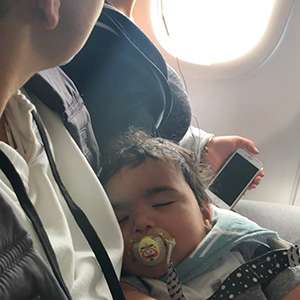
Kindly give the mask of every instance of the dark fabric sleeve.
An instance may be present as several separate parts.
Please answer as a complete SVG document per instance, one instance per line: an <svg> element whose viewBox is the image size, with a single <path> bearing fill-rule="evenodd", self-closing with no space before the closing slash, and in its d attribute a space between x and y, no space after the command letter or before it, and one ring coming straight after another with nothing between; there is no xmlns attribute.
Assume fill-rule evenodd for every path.
<svg viewBox="0 0 300 300"><path fill-rule="evenodd" d="M52 300L67 300L56 280L50 272L47 267L34 251L32 241L27 233L21 226L15 216L11 208L0 194L0 300L31 300L35 299Z"/></svg>
<svg viewBox="0 0 300 300"><path fill-rule="evenodd" d="M300 266L296 266L298 267L291 267L282 272L277 276L271 282L265 289L265 293L267 297L267 299L272 300L282 300L284 296L285 296L295 288L300 285Z"/></svg>
<svg viewBox="0 0 300 300"><path fill-rule="evenodd" d="M191 118L192 116L190 103L188 94L181 79L174 69L167 64L168 70L168 83L173 100L173 105L167 120L164 123L160 129L160 133L162 136L172 140L178 143L184 136L191 124Z"/></svg>

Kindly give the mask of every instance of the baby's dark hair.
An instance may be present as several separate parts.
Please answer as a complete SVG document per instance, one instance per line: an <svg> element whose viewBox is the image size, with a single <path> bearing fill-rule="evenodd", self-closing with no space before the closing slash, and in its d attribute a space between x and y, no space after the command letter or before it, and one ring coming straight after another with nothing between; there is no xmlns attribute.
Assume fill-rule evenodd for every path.
<svg viewBox="0 0 300 300"><path fill-rule="evenodd" d="M205 187L212 176L212 172L206 164L200 163L195 154L192 152L170 141L162 138L152 137L141 131L131 129L124 136L116 139L109 155L103 157L102 168L99 178L103 185L105 186L114 175L124 167L134 168L140 165L148 159L151 159L172 164L179 170L180 170L186 181L192 190L198 202L199 206L202 206L202 202L208 200L205 190Z"/></svg>

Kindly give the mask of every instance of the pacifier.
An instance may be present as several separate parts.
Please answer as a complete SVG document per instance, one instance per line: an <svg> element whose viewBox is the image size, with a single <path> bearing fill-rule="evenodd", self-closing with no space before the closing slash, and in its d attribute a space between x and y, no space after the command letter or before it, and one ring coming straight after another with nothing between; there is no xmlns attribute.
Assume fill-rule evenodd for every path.
<svg viewBox="0 0 300 300"><path fill-rule="evenodd" d="M168 265L170 263L172 252L176 244L175 239L166 231L162 229L158 228L153 228L145 234L138 234L131 240L130 249L135 259L136 259L142 264L148 266L156 266L164 262Z"/></svg>

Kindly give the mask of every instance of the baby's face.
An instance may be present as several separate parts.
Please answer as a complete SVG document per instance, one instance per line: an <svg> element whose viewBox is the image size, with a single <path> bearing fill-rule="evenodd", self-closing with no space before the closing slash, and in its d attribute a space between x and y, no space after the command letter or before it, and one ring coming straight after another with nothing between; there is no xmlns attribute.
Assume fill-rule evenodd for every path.
<svg viewBox="0 0 300 300"><path fill-rule="evenodd" d="M134 168L123 168L111 178L106 186L106 190L116 213L123 235L125 246L124 261L123 265L126 272L137 275L149 277L161 277L166 271L166 267L165 263L150 267L142 264L131 255L131 240L138 234L146 234L154 228L160 228L168 232L175 239L176 244L172 257L172 261L176 264L191 253L203 238L205 235L204 219L210 219L210 214L208 205L200 210L194 194L181 173L176 167L170 164L149 159L140 165Z"/></svg>

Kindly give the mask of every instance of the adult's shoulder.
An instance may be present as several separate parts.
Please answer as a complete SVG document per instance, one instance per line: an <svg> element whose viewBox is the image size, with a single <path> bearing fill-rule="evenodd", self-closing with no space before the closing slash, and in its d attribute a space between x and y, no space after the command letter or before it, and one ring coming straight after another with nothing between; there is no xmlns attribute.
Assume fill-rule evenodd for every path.
<svg viewBox="0 0 300 300"><path fill-rule="evenodd" d="M55 67L40 72L36 74L25 84L24 88L29 96L38 98L42 102L59 116L67 129L83 153L94 170L97 172L99 167L99 151L92 127L89 113L86 108L80 94L72 81L64 72L60 67Z"/></svg>

